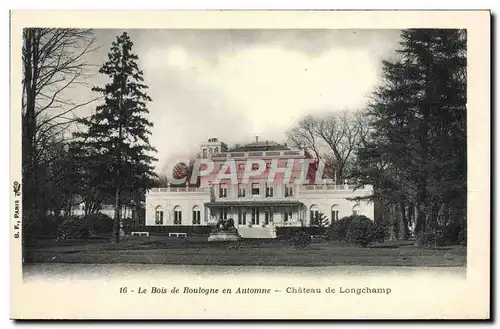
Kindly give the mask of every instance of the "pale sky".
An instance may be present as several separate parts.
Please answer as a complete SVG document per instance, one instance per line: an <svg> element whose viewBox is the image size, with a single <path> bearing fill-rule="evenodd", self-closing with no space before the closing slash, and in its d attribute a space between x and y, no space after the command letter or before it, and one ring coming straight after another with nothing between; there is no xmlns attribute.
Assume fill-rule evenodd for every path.
<svg viewBox="0 0 500 329"><path fill-rule="evenodd" d="M260 140L272 140L281 143L285 141L285 131L293 126L301 118L309 114L359 109L366 105L367 99L378 82L382 60L391 58L399 40L399 30L127 30L134 44L133 50L139 57L138 66L144 70L145 83L150 87L148 92L153 100L149 105L150 114L149 119L154 122L151 141L158 151L157 171L161 169L171 157L194 155L198 151L200 143L214 136L229 144L252 142L257 134ZM97 42L103 46L88 59L92 62L101 65L106 59L111 43L122 30L95 30ZM84 99L92 96L91 91L78 89L78 98ZM90 82L95 85L105 83L105 77L97 76ZM79 110L78 115L84 115L95 109L90 107Z"/></svg>

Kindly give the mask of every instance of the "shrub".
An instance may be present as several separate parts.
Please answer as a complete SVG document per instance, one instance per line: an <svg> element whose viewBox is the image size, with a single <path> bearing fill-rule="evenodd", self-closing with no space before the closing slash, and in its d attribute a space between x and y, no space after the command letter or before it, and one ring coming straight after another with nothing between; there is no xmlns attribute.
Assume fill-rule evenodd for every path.
<svg viewBox="0 0 500 329"><path fill-rule="evenodd" d="M350 216L342 218L340 220L336 221L334 221L330 227L327 232L327 238L328 240L339 241L346 241L347 230L352 220L352 219L357 216Z"/></svg>
<svg viewBox="0 0 500 329"><path fill-rule="evenodd" d="M317 213L315 217L311 219L311 226L321 228L325 228L329 226L329 220L327 216L320 212L321 213Z"/></svg>
<svg viewBox="0 0 500 329"><path fill-rule="evenodd" d="M438 224L435 228L428 228L427 231L420 235L418 241L420 245L433 247L437 247L452 244L456 244L467 245L467 228L466 217L461 219L453 219L447 222Z"/></svg>
<svg viewBox="0 0 500 329"><path fill-rule="evenodd" d="M298 231L290 237L289 242L292 245L297 248L304 248L310 244L312 239L310 234L309 234L304 231Z"/></svg>
<svg viewBox="0 0 500 329"><path fill-rule="evenodd" d="M140 226L138 226L135 220L129 217L127 218L122 219L123 230L127 233L134 232L132 231L142 230Z"/></svg>
<svg viewBox="0 0 500 329"><path fill-rule="evenodd" d="M419 240L419 244L423 246L434 247L442 246L446 244L445 233L442 229L438 229L436 230L428 231L423 234Z"/></svg>
<svg viewBox="0 0 500 329"><path fill-rule="evenodd" d="M63 238L82 238L102 234L109 234L113 232L113 219L107 215L100 213L96 213L94 214L89 214L82 217L77 217L75 216L69 217L62 221L58 228L58 237Z"/></svg>
<svg viewBox="0 0 500 329"><path fill-rule="evenodd" d="M289 240L292 236L298 232L302 231L307 233L311 235L324 235L326 230L326 228L316 227L313 226L309 227L278 226L277 228L276 226L276 234L278 239Z"/></svg>
<svg viewBox="0 0 500 329"><path fill-rule="evenodd" d="M55 215L45 215L40 217L34 222L27 221L23 222L23 235L28 238L43 237L52 237L57 236L59 226L65 219L64 217Z"/></svg>
<svg viewBox="0 0 500 329"><path fill-rule="evenodd" d="M113 219L109 216L105 214L99 213L89 214L83 217L84 222L84 226L89 230L89 235L104 234L108 234L113 232Z"/></svg>
<svg viewBox="0 0 500 329"><path fill-rule="evenodd" d="M464 222L463 226L458 235L458 241L461 245L466 246L467 244L467 224L465 219Z"/></svg>
<svg viewBox="0 0 500 329"><path fill-rule="evenodd" d="M365 248L369 244L374 241L375 233L375 224L368 218L364 216L354 216L351 221L347 229L346 238L346 242L354 244L358 244Z"/></svg>
<svg viewBox="0 0 500 329"><path fill-rule="evenodd" d="M385 238L385 232L384 227L376 224L371 220L365 216L359 215L352 215L333 222L327 233L327 240L342 241L347 243L358 244L364 247L375 241L379 242L383 242Z"/></svg>
<svg viewBox="0 0 500 329"><path fill-rule="evenodd" d="M466 218L464 217L458 219L454 218L445 224L442 228L445 242L443 243L450 244L466 244L467 234L467 225Z"/></svg>
<svg viewBox="0 0 500 329"><path fill-rule="evenodd" d="M87 237L91 235L90 229L86 226L86 222L84 218L78 217L69 217L62 222L59 226L58 231L58 237L64 238L80 238Z"/></svg>
<svg viewBox="0 0 500 329"><path fill-rule="evenodd" d="M384 242L386 237L386 233L387 231L385 227L377 224L378 223L374 223L373 234L373 242Z"/></svg>
<svg viewBox="0 0 500 329"><path fill-rule="evenodd" d="M186 233L189 235L195 234L198 235L203 235L208 236L211 231L215 228L215 225L195 226L186 226L171 225L167 226L147 226L143 229L151 234L158 235L166 235L172 232Z"/></svg>

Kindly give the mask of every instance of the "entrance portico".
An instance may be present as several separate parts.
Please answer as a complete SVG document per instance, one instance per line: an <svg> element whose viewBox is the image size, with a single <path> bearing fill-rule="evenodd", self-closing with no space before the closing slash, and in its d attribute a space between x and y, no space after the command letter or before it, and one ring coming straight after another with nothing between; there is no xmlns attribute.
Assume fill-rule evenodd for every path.
<svg viewBox="0 0 500 329"><path fill-rule="evenodd" d="M212 221L231 218L234 220L235 226L246 226L250 227L255 226L272 226L276 225L281 226L303 226L304 220L304 205L298 201L215 201L205 203L205 205L210 211Z"/></svg>

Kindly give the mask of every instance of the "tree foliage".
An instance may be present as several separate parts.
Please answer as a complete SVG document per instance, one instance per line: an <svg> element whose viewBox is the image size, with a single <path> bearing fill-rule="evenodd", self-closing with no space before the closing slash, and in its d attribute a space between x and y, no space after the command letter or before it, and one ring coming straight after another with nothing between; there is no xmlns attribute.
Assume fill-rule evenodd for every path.
<svg viewBox="0 0 500 329"><path fill-rule="evenodd" d="M452 208L457 221L465 215L466 196L466 31L447 29L411 29L402 31L400 46L395 60L383 62L383 73L382 80L375 92L367 110L372 122L368 141L359 151L357 157L356 176L361 182L375 185L375 193L373 198L391 207L400 213L404 225L408 226L408 219L413 217L418 243L425 232L436 230L440 218L450 216Z"/></svg>
<svg viewBox="0 0 500 329"><path fill-rule="evenodd" d="M68 191L65 163L69 160L65 148L67 137L64 133L75 121L73 111L96 100L90 99L80 103L70 98L68 93L72 87L85 84L85 80L92 74L87 55L96 49L95 42L92 31L87 29L33 28L25 28L22 33L22 148L23 224L26 228L45 216L48 211L58 211L69 206L70 200L64 198Z"/></svg>
<svg viewBox="0 0 500 329"><path fill-rule="evenodd" d="M78 139L75 143L75 149L80 150L81 158L86 160L85 179L88 185L94 187L101 193L115 195L115 234L119 240L120 208L124 201L124 196L131 197L138 191L144 191L152 186L155 178L153 163L157 160L153 155L156 150L149 142L150 129L153 125L147 118L148 111L146 103L152 101L146 92L147 87L144 83L143 72L137 65L138 56L132 52L133 43L125 31L112 44L107 60L98 72L108 77L109 82L102 86L93 87L93 91L102 94L105 103L98 105L94 114L78 121L85 126L86 130L75 134Z"/></svg>
<svg viewBox="0 0 500 329"><path fill-rule="evenodd" d="M324 228L330 225L330 220L326 215L321 212L316 212L318 213L313 213L315 214L311 220L311 226L315 227Z"/></svg>

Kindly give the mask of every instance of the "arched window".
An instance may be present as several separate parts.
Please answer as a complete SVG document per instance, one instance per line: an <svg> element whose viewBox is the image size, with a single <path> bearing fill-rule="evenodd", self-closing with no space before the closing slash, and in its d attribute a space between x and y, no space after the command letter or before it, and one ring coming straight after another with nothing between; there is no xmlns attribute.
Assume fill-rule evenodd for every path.
<svg viewBox="0 0 500 329"><path fill-rule="evenodd" d="M193 207L192 214L192 223L193 225L197 225L201 224L201 216L200 207L197 205Z"/></svg>
<svg viewBox="0 0 500 329"><path fill-rule="evenodd" d="M157 206L155 209L155 224L158 225L162 225L163 223L163 210L161 206Z"/></svg>
<svg viewBox="0 0 500 329"><path fill-rule="evenodd" d="M174 209L174 225L181 225L182 223L182 208L179 206L175 206Z"/></svg>
<svg viewBox="0 0 500 329"><path fill-rule="evenodd" d="M215 147L214 149L214 153L218 153L219 151L218 147Z"/></svg>
<svg viewBox="0 0 500 329"><path fill-rule="evenodd" d="M353 208L353 215L359 215L360 209L359 205L355 205Z"/></svg>
<svg viewBox="0 0 500 329"><path fill-rule="evenodd" d="M319 209L317 205L312 205L310 208L310 223L312 223L317 219L319 218Z"/></svg>
<svg viewBox="0 0 500 329"><path fill-rule="evenodd" d="M332 207L331 212L331 216L332 222L335 221L339 220L339 206L335 204Z"/></svg>

